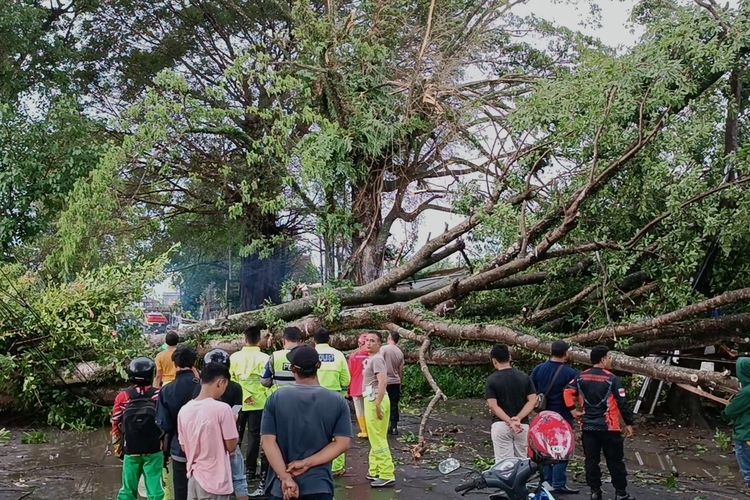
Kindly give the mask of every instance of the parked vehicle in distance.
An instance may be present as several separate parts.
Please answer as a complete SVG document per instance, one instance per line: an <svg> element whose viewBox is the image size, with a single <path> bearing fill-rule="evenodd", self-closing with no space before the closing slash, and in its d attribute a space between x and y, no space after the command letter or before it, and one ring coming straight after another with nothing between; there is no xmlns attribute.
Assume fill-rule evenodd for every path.
<svg viewBox="0 0 750 500"><path fill-rule="evenodd" d="M145 323L147 332L153 334L158 334L165 333L169 321L166 316L162 313L158 312L146 312L145 315Z"/></svg>

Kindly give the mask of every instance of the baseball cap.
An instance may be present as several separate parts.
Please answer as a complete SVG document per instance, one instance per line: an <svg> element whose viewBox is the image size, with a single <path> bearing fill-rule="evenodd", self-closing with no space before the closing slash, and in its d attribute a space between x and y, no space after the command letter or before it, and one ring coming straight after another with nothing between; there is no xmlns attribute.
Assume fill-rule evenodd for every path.
<svg viewBox="0 0 750 500"><path fill-rule="evenodd" d="M312 347L308 345L302 345L293 349L287 354L287 358L291 364L301 369L306 370L318 368L319 358L317 351Z"/></svg>

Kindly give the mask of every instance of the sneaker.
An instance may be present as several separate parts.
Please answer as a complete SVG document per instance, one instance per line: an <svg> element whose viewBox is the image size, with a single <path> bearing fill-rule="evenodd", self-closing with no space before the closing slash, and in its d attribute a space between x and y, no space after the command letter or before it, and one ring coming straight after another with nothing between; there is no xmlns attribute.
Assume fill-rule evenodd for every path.
<svg viewBox="0 0 750 500"><path fill-rule="evenodd" d="M615 500L635 500L635 498L627 493L626 491L620 491L615 493Z"/></svg>
<svg viewBox="0 0 750 500"><path fill-rule="evenodd" d="M394 426L394 427L389 428L389 434L392 435L398 435L399 433L397 427Z"/></svg>
<svg viewBox="0 0 750 500"><path fill-rule="evenodd" d="M381 488L389 486L391 486L395 483L395 479L376 479L371 482L371 487L374 488Z"/></svg>
<svg viewBox="0 0 750 500"><path fill-rule="evenodd" d="M265 497L264 488L264 484L260 483L257 488L253 491L249 493L248 497Z"/></svg>
<svg viewBox="0 0 750 500"><path fill-rule="evenodd" d="M373 476L369 474L367 474L366 477L366 479L370 481L374 481L378 479L378 477L377 476Z"/></svg>
<svg viewBox="0 0 750 500"><path fill-rule="evenodd" d="M602 491L600 490L592 490L591 493L590 499L593 500L603 500Z"/></svg>

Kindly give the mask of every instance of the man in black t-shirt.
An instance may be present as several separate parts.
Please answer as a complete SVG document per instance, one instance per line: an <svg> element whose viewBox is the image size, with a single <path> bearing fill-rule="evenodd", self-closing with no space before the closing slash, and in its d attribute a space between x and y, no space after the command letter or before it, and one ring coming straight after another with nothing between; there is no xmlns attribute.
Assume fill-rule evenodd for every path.
<svg viewBox="0 0 750 500"><path fill-rule="evenodd" d="M512 367L510 363L511 358L508 346L497 344L491 349L491 360L496 371L488 377L485 392L488 405L493 416L493 422L491 430L495 462L514 457L526 458L528 451L528 416L533 410L537 401L536 391L530 377L526 374Z"/></svg>

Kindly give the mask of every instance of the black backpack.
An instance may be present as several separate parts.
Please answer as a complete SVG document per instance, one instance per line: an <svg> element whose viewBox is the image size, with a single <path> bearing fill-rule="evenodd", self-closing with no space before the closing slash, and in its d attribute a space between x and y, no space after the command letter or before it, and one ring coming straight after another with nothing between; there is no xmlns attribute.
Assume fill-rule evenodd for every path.
<svg viewBox="0 0 750 500"><path fill-rule="evenodd" d="M122 431L124 439L124 453L130 455L152 454L161 451L160 441L161 431L156 422L156 402L152 399L156 391L153 387L141 395L135 388L130 388L128 392L130 399L125 408L122 420Z"/></svg>

